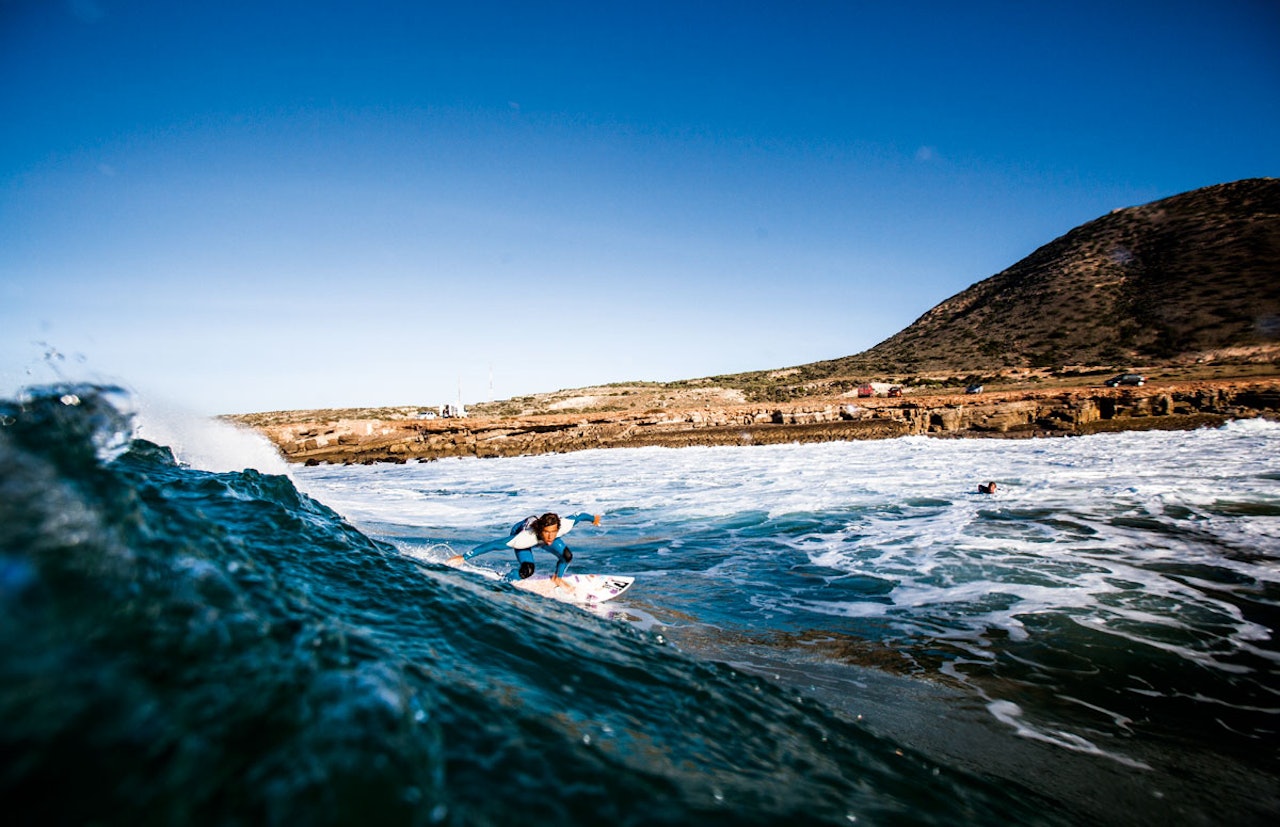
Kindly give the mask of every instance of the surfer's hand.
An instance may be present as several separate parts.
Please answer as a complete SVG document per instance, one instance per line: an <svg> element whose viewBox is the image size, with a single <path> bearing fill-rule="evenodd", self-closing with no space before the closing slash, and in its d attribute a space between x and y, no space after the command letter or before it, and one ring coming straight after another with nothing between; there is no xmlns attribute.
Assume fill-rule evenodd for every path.
<svg viewBox="0 0 1280 827"><path fill-rule="evenodd" d="M447 559L447 564L452 565L456 565L464 562L464 558L461 554L457 554Z"/></svg>
<svg viewBox="0 0 1280 827"><path fill-rule="evenodd" d="M599 526L601 522L601 515L597 515L599 514L593 516L592 524L595 526Z"/></svg>

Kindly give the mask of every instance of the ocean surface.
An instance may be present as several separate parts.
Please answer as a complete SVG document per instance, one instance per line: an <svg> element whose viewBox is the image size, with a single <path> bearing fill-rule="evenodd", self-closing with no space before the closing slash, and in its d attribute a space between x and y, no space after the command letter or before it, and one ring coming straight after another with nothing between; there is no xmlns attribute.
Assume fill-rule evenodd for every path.
<svg viewBox="0 0 1280 827"><path fill-rule="evenodd" d="M456 459L403 465L287 467L258 436L150 407L117 390L84 385L40 388L0 404L0 799L11 823L124 824L1272 824L1280 814L1280 425L1252 419L1210 430L1007 441L926 439L725 448L625 449L506 459ZM514 520L546 511L602 515L568 534L576 571L633 575L637 582L623 597L587 611L440 565L443 558L503 534ZM472 561L505 572L513 559L498 551Z"/></svg>

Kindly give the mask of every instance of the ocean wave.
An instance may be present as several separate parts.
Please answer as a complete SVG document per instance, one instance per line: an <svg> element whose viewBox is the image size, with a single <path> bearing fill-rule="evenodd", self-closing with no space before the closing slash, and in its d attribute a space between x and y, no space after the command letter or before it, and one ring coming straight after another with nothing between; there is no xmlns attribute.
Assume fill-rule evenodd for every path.
<svg viewBox="0 0 1280 827"><path fill-rule="evenodd" d="M38 390L0 406L0 704L3 802L19 823L300 823L329 824L538 823L553 824L1054 823L1058 818L1025 790L1009 793L958 768L936 764L768 681L674 651L659 635L427 565L365 534L283 476L252 469L208 471L178 461L170 449L139 437L130 414L114 405L115 392L83 388Z"/></svg>

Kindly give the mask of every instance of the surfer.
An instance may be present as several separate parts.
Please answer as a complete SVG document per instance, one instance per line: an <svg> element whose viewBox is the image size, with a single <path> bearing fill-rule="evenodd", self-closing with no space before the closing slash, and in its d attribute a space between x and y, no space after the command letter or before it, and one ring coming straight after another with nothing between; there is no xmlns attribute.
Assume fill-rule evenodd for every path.
<svg viewBox="0 0 1280 827"><path fill-rule="evenodd" d="M979 493L988 494L995 494L997 487L996 481L990 481L984 484L979 484L978 489Z"/></svg>
<svg viewBox="0 0 1280 827"><path fill-rule="evenodd" d="M587 513L579 513L561 519L556 513L546 513L539 517L529 517L515 524L507 537L496 539L479 545L467 552L450 558L448 562L454 566L477 555L504 548L513 548L519 565L518 575L521 580L532 576L536 569L532 551L536 549L551 552L557 559L556 569L551 579L558 586L565 585L562 578L573 558L572 552L561 537L570 531L576 523L589 522L594 525L600 525L600 516Z"/></svg>

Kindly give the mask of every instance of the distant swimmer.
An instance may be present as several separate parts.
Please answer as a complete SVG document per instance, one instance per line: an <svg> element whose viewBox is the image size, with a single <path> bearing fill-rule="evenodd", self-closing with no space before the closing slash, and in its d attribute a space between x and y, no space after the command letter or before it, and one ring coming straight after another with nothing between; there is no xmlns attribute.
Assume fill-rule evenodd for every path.
<svg viewBox="0 0 1280 827"><path fill-rule="evenodd" d="M508 536L484 543L463 554L452 557L448 562L453 565L491 551L507 548L514 550L519 565L518 575L521 580L532 576L536 569L532 552L536 549L551 552L558 560L552 579L558 586L573 557L572 553L561 537L570 531L576 523L587 522L599 526L601 516L584 513L577 514L561 519L556 513L546 513L539 517L532 516L518 522L511 528Z"/></svg>
<svg viewBox="0 0 1280 827"><path fill-rule="evenodd" d="M978 485L978 492L985 494L995 494L997 487L997 483L992 481Z"/></svg>

